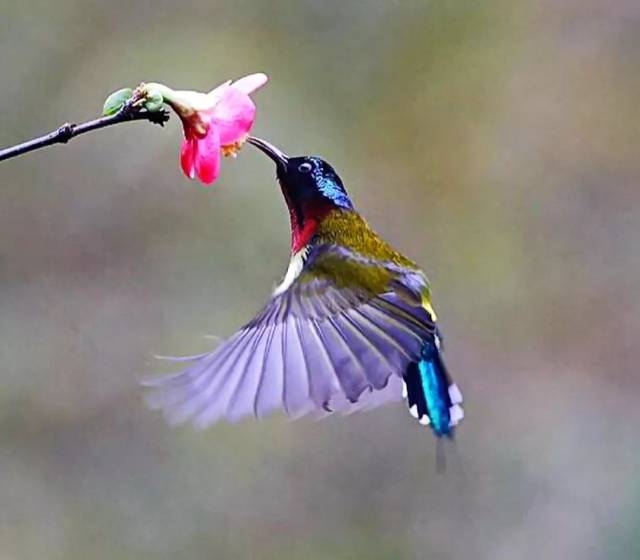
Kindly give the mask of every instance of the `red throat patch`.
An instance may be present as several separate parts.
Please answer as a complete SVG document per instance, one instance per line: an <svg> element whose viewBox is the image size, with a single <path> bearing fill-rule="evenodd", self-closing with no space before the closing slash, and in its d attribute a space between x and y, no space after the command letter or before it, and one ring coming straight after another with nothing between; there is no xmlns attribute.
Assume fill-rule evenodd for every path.
<svg viewBox="0 0 640 560"><path fill-rule="evenodd" d="M291 248L295 254L306 247L316 233L318 227L327 216L335 209L333 205L328 203L310 205L302 209L302 226L294 211L290 211L291 217Z"/></svg>
<svg viewBox="0 0 640 560"><path fill-rule="evenodd" d="M295 223L292 228L292 252L296 253L305 247L310 242L316 231L318 226L319 220L315 218L309 218L304 221L304 224L301 228Z"/></svg>
<svg viewBox="0 0 640 560"><path fill-rule="evenodd" d="M329 202L322 201L319 203L314 203L305 205L298 209L299 216L291 206L289 208L292 236L292 252L296 253L305 247L311 240L322 222L336 207Z"/></svg>

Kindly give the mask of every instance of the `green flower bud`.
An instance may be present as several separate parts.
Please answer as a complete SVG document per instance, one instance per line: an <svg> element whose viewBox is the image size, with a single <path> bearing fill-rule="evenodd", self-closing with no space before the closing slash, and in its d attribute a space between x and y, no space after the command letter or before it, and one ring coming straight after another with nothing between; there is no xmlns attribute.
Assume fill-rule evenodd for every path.
<svg viewBox="0 0 640 560"><path fill-rule="evenodd" d="M152 112L156 112L161 110L164 104L164 98L162 94L158 91L154 89L146 91L146 94L144 106L147 111Z"/></svg>
<svg viewBox="0 0 640 560"><path fill-rule="evenodd" d="M105 101L103 107L103 115L108 116L116 114L133 95L133 90L130 88L123 88L109 95Z"/></svg>

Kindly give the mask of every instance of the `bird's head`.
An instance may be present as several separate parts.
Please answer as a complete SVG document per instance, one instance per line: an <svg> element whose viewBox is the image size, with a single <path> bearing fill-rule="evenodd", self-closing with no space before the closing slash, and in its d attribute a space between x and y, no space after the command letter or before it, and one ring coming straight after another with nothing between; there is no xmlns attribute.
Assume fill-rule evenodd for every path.
<svg viewBox="0 0 640 560"><path fill-rule="evenodd" d="M248 142L266 154L275 164L277 177L290 212L294 244L294 249L304 241L308 241L309 234L325 216L333 210L340 209L348 211L353 210L353 205L339 176L330 164L317 156L302 156L290 157L270 143L256 137L249 137Z"/></svg>

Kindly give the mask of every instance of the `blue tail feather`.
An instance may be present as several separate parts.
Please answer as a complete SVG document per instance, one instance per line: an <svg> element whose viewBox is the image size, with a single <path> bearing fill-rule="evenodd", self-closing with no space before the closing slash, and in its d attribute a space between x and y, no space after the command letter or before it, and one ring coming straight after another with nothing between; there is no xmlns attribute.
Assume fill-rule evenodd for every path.
<svg viewBox="0 0 640 560"><path fill-rule="evenodd" d="M462 419L463 415L461 405L462 397L456 385L452 383L445 366L439 349L434 338L424 343L419 361L411 363L408 367L404 377L407 389L407 398L411 414L420 420L420 424L429 424L437 437L447 436L452 438L455 425Z"/></svg>

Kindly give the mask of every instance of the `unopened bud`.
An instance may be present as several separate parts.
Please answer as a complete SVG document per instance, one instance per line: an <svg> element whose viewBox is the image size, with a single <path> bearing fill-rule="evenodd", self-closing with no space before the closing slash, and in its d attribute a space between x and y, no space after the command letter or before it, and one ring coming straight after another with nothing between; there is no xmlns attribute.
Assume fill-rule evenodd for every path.
<svg viewBox="0 0 640 560"><path fill-rule="evenodd" d="M164 98L161 92L155 89L147 89L145 98L144 107L147 111L152 112L156 112L161 110L164 104Z"/></svg>
<svg viewBox="0 0 640 560"><path fill-rule="evenodd" d="M130 88L123 88L109 95L105 101L103 107L102 115L108 116L116 114L133 95L133 90Z"/></svg>

